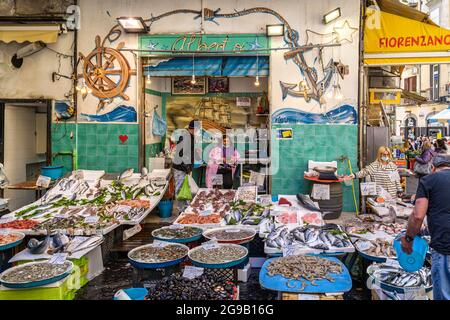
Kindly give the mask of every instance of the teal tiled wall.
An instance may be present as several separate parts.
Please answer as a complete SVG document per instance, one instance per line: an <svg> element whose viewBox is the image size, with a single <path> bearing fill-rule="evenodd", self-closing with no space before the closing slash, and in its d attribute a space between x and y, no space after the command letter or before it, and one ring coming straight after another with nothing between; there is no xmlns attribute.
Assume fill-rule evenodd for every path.
<svg viewBox="0 0 450 320"><path fill-rule="evenodd" d="M357 170L358 145L357 134L358 130L356 125L272 125L273 129L280 128L292 128L294 136L292 140L284 140L276 141L276 131L272 130L272 164L275 168L278 164L279 170L272 177L272 194L285 194L310 193L311 187L311 183L303 179L304 172L307 171L308 160L323 161L333 161L344 155L349 156L353 169ZM355 212L355 209L352 192L352 188L343 185L344 199L343 198L344 211ZM341 174L349 174L348 163L338 162L338 172ZM358 192L359 188L356 186L357 197L357 201L359 196ZM278 151L276 146L278 142Z"/></svg>
<svg viewBox="0 0 450 320"><path fill-rule="evenodd" d="M138 141L139 125L135 124L92 124L86 123L78 124L78 133L76 134L76 124L53 124L52 126L52 153L63 151L73 151L76 146L76 138L78 137L77 161L79 169L100 170L104 170L109 173L116 173L128 168L133 168L138 171L138 160L139 154ZM60 156L53 159L53 164L63 164L68 172L72 169L70 156ZM128 140L123 144L119 139L119 135L128 135ZM73 132L74 138L70 139L70 132Z"/></svg>

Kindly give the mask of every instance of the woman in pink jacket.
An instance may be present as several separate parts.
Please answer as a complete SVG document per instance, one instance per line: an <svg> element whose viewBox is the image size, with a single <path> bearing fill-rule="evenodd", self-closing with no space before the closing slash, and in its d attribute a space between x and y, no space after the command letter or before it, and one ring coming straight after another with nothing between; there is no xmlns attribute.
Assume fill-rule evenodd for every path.
<svg viewBox="0 0 450 320"><path fill-rule="evenodd" d="M222 139L222 144L220 144L211 150L209 154L209 158L206 173L206 184L207 188L213 188L212 180L214 175L223 175L223 189L233 189L233 181L237 163L240 157L239 153L234 147L231 140L228 136L224 135Z"/></svg>

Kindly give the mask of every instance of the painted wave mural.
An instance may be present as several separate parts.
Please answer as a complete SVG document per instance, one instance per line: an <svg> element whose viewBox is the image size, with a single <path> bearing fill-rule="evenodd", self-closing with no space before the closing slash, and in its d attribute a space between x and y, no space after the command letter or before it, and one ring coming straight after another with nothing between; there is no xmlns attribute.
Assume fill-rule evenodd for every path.
<svg viewBox="0 0 450 320"><path fill-rule="evenodd" d="M311 113L292 108L284 108L277 111L272 115L272 123L279 124L357 124L357 113L355 107L351 105L344 104L329 111L325 113Z"/></svg>
<svg viewBox="0 0 450 320"><path fill-rule="evenodd" d="M117 107L113 110L107 113L99 115L87 114L82 113L81 115L86 121L105 122L137 122L137 113L135 108L130 106L121 105Z"/></svg>

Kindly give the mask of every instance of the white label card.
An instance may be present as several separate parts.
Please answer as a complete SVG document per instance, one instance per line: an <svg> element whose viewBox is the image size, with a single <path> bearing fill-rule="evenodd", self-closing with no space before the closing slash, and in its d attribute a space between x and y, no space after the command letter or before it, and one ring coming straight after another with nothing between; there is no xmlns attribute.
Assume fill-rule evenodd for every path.
<svg viewBox="0 0 450 320"><path fill-rule="evenodd" d="M313 188L312 197L317 200L330 200L330 185L326 184L314 184Z"/></svg>
<svg viewBox="0 0 450 320"><path fill-rule="evenodd" d="M184 227L180 225L172 225L168 227L168 229L179 230L183 229Z"/></svg>
<svg viewBox="0 0 450 320"><path fill-rule="evenodd" d="M320 299L319 295L309 294L298 294L298 299L301 300L320 300Z"/></svg>
<svg viewBox="0 0 450 320"><path fill-rule="evenodd" d="M52 257L49 261L50 264L57 264L59 265L64 264L65 260L66 261L68 254L66 253L57 253L52 256Z"/></svg>
<svg viewBox="0 0 450 320"><path fill-rule="evenodd" d="M361 251L365 251L371 248L372 246L372 244L368 241L358 241L358 249Z"/></svg>
<svg viewBox="0 0 450 320"><path fill-rule="evenodd" d="M297 245L289 245L283 248L283 257L292 256L296 254L297 247L298 249L300 247Z"/></svg>
<svg viewBox="0 0 450 320"><path fill-rule="evenodd" d="M51 182L51 178L49 177L44 176L40 175L37 180L36 182L36 186L44 188L48 188L49 187Z"/></svg>
<svg viewBox="0 0 450 320"><path fill-rule="evenodd" d="M86 223L90 224L94 224L98 222L99 220L99 216L87 216L84 221Z"/></svg>
<svg viewBox="0 0 450 320"><path fill-rule="evenodd" d="M241 231L240 229L228 229L224 232L229 233L237 233Z"/></svg>
<svg viewBox="0 0 450 320"><path fill-rule="evenodd" d="M202 268L191 266L186 266L183 272L183 277L191 280L198 277L202 275L204 271L204 269Z"/></svg>
<svg viewBox="0 0 450 320"><path fill-rule="evenodd" d="M219 186L223 185L223 175L219 174L212 176L212 185L219 185Z"/></svg>
<svg viewBox="0 0 450 320"><path fill-rule="evenodd" d="M171 244L168 242L158 240L154 240L152 244L153 247L163 248Z"/></svg>
<svg viewBox="0 0 450 320"><path fill-rule="evenodd" d="M208 250L218 248L218 244L216 240L211 240L202 244L202 248L205 248L203 249Z"/></svg>
<svg viewBox="0 0 450 320"><path fill-rule="evenodd" d="M366 196L377 195L377 191L376 184L375 182L365 182L367 183L362 183L360 184L361 188L361 194L362 196Z"/></svg>
<svg viewBox="0 0 450 320"><path fill-rule="evenodd" d="M389 266L396 267L400 267L400 265L398 261L394 259L387 258L385 263L384 264Z"/></svg>

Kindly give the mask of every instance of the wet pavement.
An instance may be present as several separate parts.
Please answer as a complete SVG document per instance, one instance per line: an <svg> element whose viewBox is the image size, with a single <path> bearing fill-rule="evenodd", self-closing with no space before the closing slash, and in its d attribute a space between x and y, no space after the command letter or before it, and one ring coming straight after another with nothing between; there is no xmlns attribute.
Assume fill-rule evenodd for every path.
<svg viewBox="0 0 450 320"><path fill-rule="evenodd" d="M77 292L76 300L112 300L115 294L118 290L133 287L133 267L129 264L127 259L122 258L108 263L105 267L105 271L82 288ZM250 274L249 281L245 283L239 282L240 300L273 300L277 298L277 293L272 291L266 290L261 287L259 283L259 273L260 269L252 269ZM371 300L370 291L367 290L360 280L356 276L353 280L353 286L352 290L344 295L344 299L349 300Z"/></svg>

